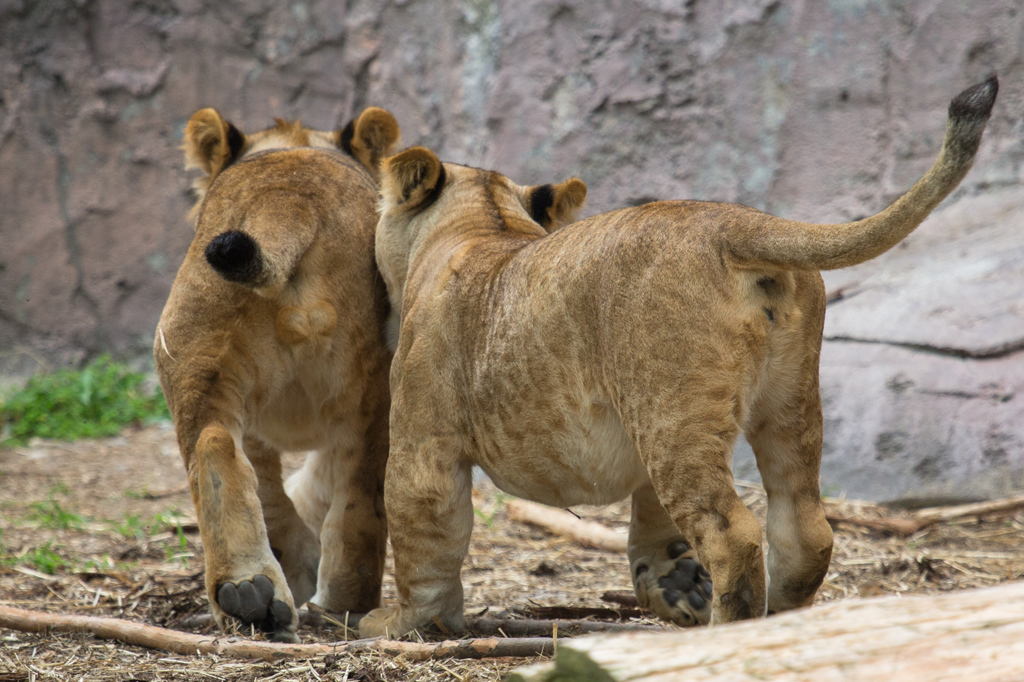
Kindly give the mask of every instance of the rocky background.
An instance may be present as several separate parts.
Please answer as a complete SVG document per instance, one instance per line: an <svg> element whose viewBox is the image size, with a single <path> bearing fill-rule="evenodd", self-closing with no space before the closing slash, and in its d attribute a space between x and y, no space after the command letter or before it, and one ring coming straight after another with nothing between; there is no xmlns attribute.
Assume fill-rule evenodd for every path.
<svg viewBox="0 0 1024 682"><path fill-rule="evenodd" d="M886 499L989 496L1024 488L1024 11L1018 0L717 0L317 1L283 3L270 0L0 0L0 375L25 374L41 365L72 364L106 350L128 360L148 357L155 323L192 233L185 216L191 202L179 147L183 126L195 109L213 105L243 130L255 131L281 115L321 128L341 127L367 104L390 108L404 129L403 143L430 145L449 160L498 169L523 183L547 182L575 174L589 183L590 213L658 198L697 198L740 202L795 219L846 220L875 212L908 188L929 165L940 146L948 100L962 88L998 71L1003 88L974 170L956 195L902 247L867 265L827 275L832 293L821 370L828 430L823 485L827 492ZM748 453L739 450L737 475L754 476Z"/></svg>

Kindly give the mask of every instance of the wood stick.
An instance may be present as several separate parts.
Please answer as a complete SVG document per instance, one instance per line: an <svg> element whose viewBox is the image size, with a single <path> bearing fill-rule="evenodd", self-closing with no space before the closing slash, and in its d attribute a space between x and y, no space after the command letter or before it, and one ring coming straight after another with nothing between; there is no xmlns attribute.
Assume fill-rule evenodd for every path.
<svg viewBox="0 0 1024 682"><path fill-rule="evenodd" d="M981 589L925 596L852 599L757 620L661 633L630 633L581 637L560 642L554 661L515 671L507 678L510 682L538 682L552 680L603 680L607 682L654 682L718 680L742 681L771 679L775 682L826 682L834 680L899 680L903 682L929 682L960 680L987 682L1024 679L1024 581Z"/></svg>
<svg viewBox="0 0 1024 682"><path fill-rule="evenodd" d="M832 524L845 523L896 534L902 536L911 535L933 525L958 519L991 514L1012 512L1024 507L1024 494L1012 497L960 505L926 508L915 511L912 518L899 518L885 517L873 519L847 515L826 503L826 519Z"/></svg>
<svg viewBox="0 0 1024 682"><path fill-rule="evenodd" d="M525 637L542 637L551 636L555 627L564 637L588 633L632 631L656 631L669 629L669 627L643 623L628 623L572 619L489 618L481 617L466 618L467 630L475 636L490 636L501 635L508 638ZM299 611L300 625L314 627L332 626L337 622L344 623L344 615L326 613L330 620L325 619L320 613L303 610ZM183 620L178 626L183 629L194 629L212 626L214 622L211 614L199 614ZM350 629L355 630L356 619L350 619Z"/></svg>
<svg viewBox="0 0 1024 682"><path fill-rule="evenodd" d="M1024 493L1013 497L968 504L920 509L914 513L915 518L931 522L947 521L958 518L1013 511L1024 507Z"/></svg>
<svg viewBox="0 0 1024 682"><path fill-rule="evenodd" d="M376 651L417 661L438 658L531 657L553 653L552 639L547 637L481 638L433 643L404 642L380 639L367 639L325 644L293 644L264 642L238 638L198 635L112 618L44 613L0 606L0 627L29 632L43 632L52 631L86 633L102 639L112 639L127 644L171 652L181 655L211 654L240 659L274 660L290 658L305 658L328 654Z"/></svg>
<svg viewBox="0 0 1024 682"><path fill-rule="evenodd" d="M933 522L915 519L889 518L868 519L856 516L848 516L837 512L833 511L826 511L826 520L833 525L840 523L855 525L879 531L888 532L901 536L911 535L930 525Z"/></svg>
<svg viewBox="0 0 1024 682"><path fill-rule="evenodd" d="M601 524L580 519L566 511L527 501L515 499L506 501L505 505L511 520L535 526L554 534L569 538L584 547L622 553L626 552L627 540L626 534L617 532Z"/></svg>
<svg viewBox="0 0 1024 682"><path fill-rule="evenodd" d="M612 608L577 606L547 606L532 605L528 606L518 606L511 608L515 613L523 615L528 618L536 618L562 620L593 619L608 621L626 621L632 618L649 617L653 615L638 608Z"/></svg>
<svg viewBox="0 0 1024 682"><path fill-rule="evenodd" d="M491 635L503 633L509 637L549 636L557 629L561 636L571 636L585 633L635 631L657 631L671 629L667 626L639 623L622 623L602 621L572 620L555 619L550 620L482 618L467 619L467 625L470 631L477 635Z"/></svg>
<svg viewBox="0 0 1024 682"><path fill-rule="evenodd" d="M606 591L601 595L601 600L606 602L615 603L628 608L639 608L639 603L635 595L632 591Z"/></svg>

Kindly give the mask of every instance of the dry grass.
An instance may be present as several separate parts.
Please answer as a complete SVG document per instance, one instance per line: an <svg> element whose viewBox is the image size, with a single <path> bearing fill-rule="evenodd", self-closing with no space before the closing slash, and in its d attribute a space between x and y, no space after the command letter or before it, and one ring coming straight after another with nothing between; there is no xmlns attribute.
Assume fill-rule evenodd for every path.
<svg viewBox="0 0 1024 682"><path fill-rule="evenodd" d="M172 430L156 426L107 440L67 444L46 441L26 448L0 450L0 524L3 546L0 569L0 604L44 611L114 616L173 628L207 608L202 581L202 551ZM0 629L0 680L167 680L190 679L245 680L493 680L524 663L523 659L412 662L377 654L341 654L272 664L247 662L210 656L183 657L102 641L83 635L37 635ZM1024 577L1024 510L1011 513L931 526L910 537L896 537L854 525L838 524L831 572L818 595L819 602L887 594L935 592L986 586ZM631 591L625 557L579 547L544 532L507 521L501 495L483 481L475 497L478 517L470 554L463 569L468 613L529 612L540 607L613 607L600 599L606 591ZM829 509L844 516L910 518L910 513L845 501L829 501ZM574 509L579 515L625 531L629 506L624 503L609 507ZM299 632L305 642L333 642L344 638L343 629L303 627ZM763 519L765 500L759 487L741 487L742 498ZM45 547L65 565L47 566ZM393 583L386 577L385 600L394 600Z"/></svg>

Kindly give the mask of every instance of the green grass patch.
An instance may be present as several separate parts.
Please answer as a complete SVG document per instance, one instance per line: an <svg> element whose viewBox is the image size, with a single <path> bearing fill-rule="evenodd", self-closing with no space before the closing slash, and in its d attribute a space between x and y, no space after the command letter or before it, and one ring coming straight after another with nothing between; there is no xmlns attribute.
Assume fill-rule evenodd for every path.
<svg viewBox="0 0 1024 682"><path fill-rule="evenodd" d="M487 528L491 528L495 519L497 512L503 507L506 496L500 492L495 495L495 504L493 508L490 512L485 512L480 509L474 508L474 515L484 523Z"/></svg>
<svg viewBox="0 0 1024 682"><path fill-rule="evenodd" d="M144 486L141 490L127 489L124 494L126 498L135 500L139 500L146 499L149 494L148 490L148 486Z"/></svg>
<svg viewBox="0 0 1024 682"><path fill-rule="evenodd" d="M19 563L22 563L36 570L53 576L57 569L70 565L61 556L51 549L51 542L48 542L40 547L36 547L29 550L19 559Z"/></svg>
<svg viewBox="0 0 1024 682"><path fill-rule="evenodd" d="M84 521L83 517L72 511L64 509L62 505L51 497L47 500L31 503L29 509L28 518L37 523L42 527L59 530L63 530L73 528L80 529Z"/></svg>
<svg viewBox="0 0 1024 682"><path fill-rule="evenodd" d="M141 541L145 537L147 530L138 514L126 514L123 521L110 521L111 529L128 539L137 539Z"/></svg>
<svg viewBox="0 0 1024 682"><path fill-rule="evenodd" d="M23 444L33 437L72 440L80 438L113 436L129 424L171 418L162 393L148 394L144 389L145 377L104 355L98 358L81 370L62 370L33 376L25 386L0 404L0 421L3 425L2 437L5 444Z"/></svg>

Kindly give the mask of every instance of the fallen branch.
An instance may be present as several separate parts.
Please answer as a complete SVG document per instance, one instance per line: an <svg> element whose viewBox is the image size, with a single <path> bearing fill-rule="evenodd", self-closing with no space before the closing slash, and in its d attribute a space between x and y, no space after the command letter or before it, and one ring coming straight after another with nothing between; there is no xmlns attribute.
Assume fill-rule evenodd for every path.
<svg viewBox="0 0 1024 682"><path fill-rule="evenodd" d="M574 620L588 618L594 618L609 621L626 621L632 618L649 617L653 615L638 608L611 608L576 606L547 606L531 605L523 607L518 606L511 609L516 613L522 614L529 618L555 619L559 620L563 619Z"/></svg>
<svg viewBox="0 0 1024 682"><path fill-rule="evenodd" d="M960 505L926 508L916 511L911 518L896 518L892 517L866 518L854 515L848 515L826 502L826 518L830 524L844 523L895 534L902 536L911 535L933 525L959 519L1011 512L1024 508L1024 494L1013 497Z"/></svg>
<svg viewBox="0 0 1024 682"><path fill-rule="evenodd" d="M1002 513L1024 508L1024 493L1013 497L968 504L920 509L914 514L915 518L932 523L951 520L971 516L979 516L997 513Z"/></svg>
<svg viewBox="0 0 1024 682"><path fill-rule="evenodd" d="M561 636L568 636L602 632L606 633L630 631L654 631L665 630L668 626L640 623L629 623L571 619L490 618L478 617L466 618L467 631L475 637L500 635L507 638L528 637L550 637L556 627ZM345 619L343 614L322 613L299 610L300 625L316 628L325 626L344 627ZM184 629L197 629L212 626L214 622L211 614L199 614L183 620L178 626ZM358 618L352 617L349 621L348 628L357 630ZM617 611L607 610L617 620L621 620L621 613Z"/></svg>
<svg viewBox="0 0 1024 682"><path fill-rule="evenodd" d="M635 631L657 631L670 629L666 626L638 623L622 623L602 621L574 620L557 619L553 620L480 618L476 619L468 619L467 626L474 635L492 635L503 634L509 637L551 636L556 629L560 636L569 636L587 633Z"/></svg>
<svg viewBox="0 0 1024 682"><path fill-rule="evenodd" d="M292 644L265 642L246 639L191 634L119 619L45 613L0 606L0 627L29 632L45 632L50 631L86 633L102 639L111 639L127 644L171 652L181 655L209 654L242 659L273 660L292 658L307 658L325 654L358 653L373 651L417 661L438 658L532 657L553 653L553 641L547 637L481 638L433 643L404 642L380 639L368 639L322 644Z"/></svg>
<svg viewBox="0 0 1024 682"><path fill-rule="evenodd" d="M569 538L584 547L622 553L626 552L627 538L625 534L617 532L598 523L579 519L570 512L523 500L510 500L505 503L510 520L535 526L554 534Z"/></svg>
<svg viewBox="0 0 1024 682"><path fill-rule="evenodd" d="M932 523L915 519L889 518L880 518L872 519L855 516L848 516L833 510L834 511L826 511L826 520L833 526L840 523L859 526L873 530L892 533L901 536L911 535L921 530Z"/></svg>

